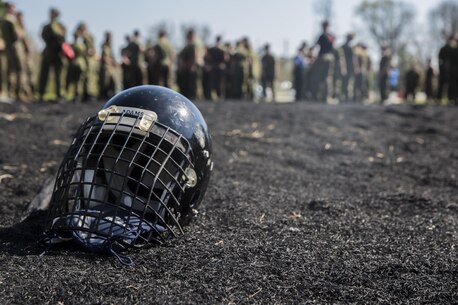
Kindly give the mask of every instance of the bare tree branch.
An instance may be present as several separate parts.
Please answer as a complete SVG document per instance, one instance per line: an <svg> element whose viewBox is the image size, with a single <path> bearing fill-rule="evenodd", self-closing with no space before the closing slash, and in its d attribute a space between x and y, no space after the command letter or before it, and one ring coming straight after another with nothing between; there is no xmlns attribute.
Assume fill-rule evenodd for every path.
<svg viewBox="0 0 458 305"><path fill-rule="evenodd" d="M432 36L436 39L445 39L451 35L456 35L458 32L458 1L454 0L445 0L429 13L430 29Z"/></svg>
<svg viewBox="0 0 458 305"><path fill-rule="evenodd" d="M315 5L314 3L315 8L315 12L323 19L321 20L326 20L330 21L332 19L333 15L333 0L315 0Z"/></svg>
<svg viewBox="0 0 458 305"><path fill-rule="evenodd" d="M404 37L407 32L408 27L412 25L415 16L415 12L412 6L402 1L386 0L379 0L371 1L365 0L356 8L356 13L366 25L369 33L372 37L379 47L388 46L396 53L404 44Z"/></svg>

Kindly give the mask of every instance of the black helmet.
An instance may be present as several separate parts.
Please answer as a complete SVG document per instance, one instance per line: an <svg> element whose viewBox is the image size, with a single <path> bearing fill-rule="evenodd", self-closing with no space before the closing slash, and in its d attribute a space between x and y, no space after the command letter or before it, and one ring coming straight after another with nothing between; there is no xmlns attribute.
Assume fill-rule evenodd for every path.
<svg viewBox="0 0 458 305"><path fill-rule="evenodd" d="M154 242L161 243L169 238L183 234L182 226L192 218L205 193L213 166L211 138L206 124L200 112L190 100L172 90L157 86L139 86L121 92L108 101L98 115L88 118L79 129L58 171L45 233L51 240L71 238L90 250L101 252L118 252L130 247L140 247Z"/></svg>

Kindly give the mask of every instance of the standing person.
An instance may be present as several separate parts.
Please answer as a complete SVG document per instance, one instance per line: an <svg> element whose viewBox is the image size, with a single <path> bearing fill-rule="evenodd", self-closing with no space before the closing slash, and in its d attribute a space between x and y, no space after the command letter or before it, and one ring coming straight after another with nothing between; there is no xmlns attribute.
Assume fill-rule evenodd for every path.
<svg viewBox="0 0 458 305"><path fill-rule="evenodd" d="M390 74L391 62L391 52L389 48L383 45L382 50L382 55L379 66L379 78L378 76L381 103L383 103L388 97L387 89L388 83L388 79Z"/></svg>
<svg viewBox="0 0 458 305"><path fill-rule="evenodd" d="M367 47L364 43L360 43L356 46L354 55L355 57L355 65L356 69L354 85L354 96L355 100L362 101L369 99L369 79L372 67L371 61L367 52Z"/></svg>
<svg viewBox="0 0 458 305"><path fill-rule="evenodd" d="M312 49L319 45L320 49L317 60L316 59L314 70L314 77L315 81L312 87L312 94L314 99L318 99L320 91L322 92L322 97L328 102L333 102L333 85L334 63L335 60L333 43L334 45L335 38L329 31L329 26L330 26L328 21L324 21L322 24L322 28L323 32L315 44Z"/></svg>
<svg viewBox="0 0 458 305"><path fill-rule="evenodd" d="M451 45L450 56L450 76L449 81L448 96L449 104L454 105L458 105L458 45L456 39L454 39Z"/></svg>
<svg viewBox="0 0 458 305"><path fill-rule="evenodd" d="M130 42L128 46L130 66L129 65L130 72L132 79L132 86L139 86L143 84L143 73L141 65L144 63L143 56L144 51L143 46L140 40L140 33L138 30L134 30L133 38Z"/></svg>
<svg viewBox="0 0 458 305"><path fill-rule="evenodd" d="M295 101L299 101L303 100L304 96L304 92L303 89L305 81L304 80L306 65L304 50L305 46L303 44L298 50L296 55L293 60L293 84L295 91Z"/></svg>
<svg viewBox="0 0 458 305"><path fill-rule="evenodd" d="M99 69L98 78L99 98L106 100L114 96L115 92L114 70L116 67L116 61L115 61L112 49L112 36L111 32L107 31L104 36L104 41L101 47L101 53Z"/></svg>
<svg viewBox="0 0 458 305"><path fill-rule="evenodd" d="M63 24L58 21L59 11L54 8L50 8L50 23L44 26L41 34L45 43L45 47L42 53L41 69L40 72L38 90L40 100L43 100L48 81L49 73L51 66L54 68L55 82L55 92L57 100L61 100L61 76L63 64L61 55L62 51L62 45L65 41L66 29Z"/></svg>
<svg viewBox="0 0 458 305"><path fill-rule="evenodd" d="M244 70L246 58L246 54L243 47L242 41L237 41L235 51L233 57L233 78L232 89L233 87L232 97L237 100L242 99L243 95L243 85L245 81L245 75Z"/></svg>
<svg viewBox="0 0 458 305"><path fill-rule="evenodd" d="M406 89L405 100L408 102L415 103L416 93L417 89L419 85L420 75L417 71L416 66L413 62L409 69L406 73L405 78L405 83Z"/></svg>
<svg viewBox="0 0 458 305"><path fill-rule="evenodd" d="M86 64L85 67L85 71L83 81L83 90L82 101L87 101L95 98L95 93L91 92L91 89L96 86L95 81L96 72L94 71L95 65L95 48L94 39L92 35L89 31L87 25L82 21L78 26L78 30L80 34L81 39L85 46L83 57Z"/></svg>
<svg viewBox="0 0 458 305"><path fill-rule="evenodd" d="M440 49L438 57L439 63L439 77L437 97L439 104L441 102L445 88L449 85L451 69L451 55L453 48L456 45L456 41L454 35L450 35L447 40L447 43Z"/></svg>
<svg viewBox="0 0 458 305"><path fill-rule="evenodd" d="M211 71L212 73L211 58L209 52L209 48L205 47L204 57L203 62L201 77L203 95L205 100L210 101L212 100L212 76Z"/></svg>
<svg viewBox="0 0 458 305"><path fill-rule="evenodd" d="M334 60L332 76L332 83L333 93L331 98L332 98L330 102L334 103L338 103L341 93L341 80L342 76L341 69L341 58L340 60L341 55L338 49L334 48L333 51ZM340 87L339 85L340 82Z"/></svg>
<svg viewBox="0 0 458 305"><path fill-rule="evenodd" d="M178 85L180 89L180 93L186 97L192 100L196 99L197 91L197 76L198 72L197 53L197 49L194 41L195 37L194 30L191 29L187 32L186 37L186 44L179 54L178 59L178 69L177 73Z"/></svg>
<svg viewBox="0 0 458 305"><path fill-rule="evenodd" d="M6 13L1 23L1 30L5 45L5 51L7 63L7 82L8 96L19 100L21 67L18 50L18 45L20 37L18 31L16 13L16 6L8 1L5 5Z"/></svg>
<svg viewBox="0 0 458 305"><path fill-rule="evenodd" d="M31 56L32 50L31 43L25 29L24 21L22 12L17 12L17 23L18 41L17 48L19 55L19 59L21 68L20 83L20 100L29 101L33 100L34 85L32 79Z"/></svg>
<svg viewBox="0 0 458 305"><path fill-rule="evenodd" d="M341 46L340 51L340 71L342 78L342 83L341 81L342 89L342 99L345 101L354 100L354 91L350 96L349 90L350 84L354 83L355 71L355 62L354 49L351 44L354 38L354 33L349 33L346 38L346 42Z"/></svg>
<svg viewBox="0 0 458 305"><path fill-rule="evenodd" d="M399 89L400 70L399 68L395 66L391 66L389 72L388 81L389 87L389 91L392 92L397 92Z"/></svg>
<svg viewBox="0 0 458 305"><path fill-rule="evenodd" d="M224 94L226 99L232 99L233 97L233 92L234 70L234 57L232 44L230 42L226 42L224 46L224 64L225 66L223 82L224 88Z"/></svg>
<svg viewBox="0 0 458 305"><path fill-rule="evenodd" d="M72 48L75 54L75 56L69 63L67 71L66 80L66 94L70 93L70 89L73 89L73 102L82 102L85 98L85 84L88 70L86 54L87 50L87 46L84 41L83 34L83 30L78 26L73 35L73 39Z"/></svg>
<svg viewBox="0 0 458 305"><path fill-rule="evenodd" d="M250 101L254 100L254 95L255 75L255 71L256 55L252 49L251 44L248 38L244 37L242 40L243 50L246 57L244 71L245 76L244 79L244 86L243 86L245 94L245 98Z"/></svg>
<svg viewBox="0 0 458 305"><path fill-rule="evenodd" d="M426 69L425 74L425 93L427 97L427 100L430 101L433 97L433 82L435 74L434 68L432 66L432 62L430 58L427 61Z"/></svg>
<svg viewBox="0 0 458 305"><path fill-rule="evenodd" d="M373 63L369 54L367 45L363 43L363 48L365 56L365 69L364 88L363 95L365 100L369 102L370 95L369 91L370 91L372 77L373 75Z"/></svg>
<svg viewBox="0 0 458 305"><path fill-rule="evenodd" d="M144 56L146 66L146 70L147 84L153 85L157 85L159 82L159 74L156 67L156 56L155 45L151 39L147 39L145 47Z"/></svg>
<svg viewBox="0 0 458 305"><path fill-rule="evenodd" d="M275 72L275 59L271 53L270 52L270 45L266 44L264 48L264 54L261 60L262 66L262 72L261 81L263 93L263 97L265 100L267 96L266 92L266 88L270 86L272 93L272 98L274 102L275 100L275 90L274 86Z"/></svg>
<svg viewBox="0 0 458 305"><path fill-rule="evenodd" d="M0 29L0 95L2 95L4 90L3 86L5 78L4 64L5 50L5 40L4 40L1 28ZM6 100L10 99L7 97L0 97L0 101L5 99ZM1 4L0 2L0 6L1 8ZM2 16L0 16L0 17L4 17ZM0 21L1 23L1 18Z"/></svg>
<svg viewBox="0 0 458 305"><path fill-rule="evenodd" d="M156 85L161 85L169 88L169 82L171 66L174 59L174 55L173 50L167 38L167 34L164 30L160 30L158 34L158 40L152 49L153 53L150 59L151 63L149 67L148 73L149 77L149 83Z"/></svg>
<svg viewBox="0 0 458 305"><path fill-rule="evenodd" d="M170 87L169 81L170 77L170 72L172 68L172 65L175 59L175 54L171 45L168 39L167 33L164 31L159 32L159 39L157 44L156 49L161 51L163 54L162 59L158 62L159 66L159 83L166 87Z"/></svg>
<svg viewBox="0 0 458 305"><path fill-rule="evenodd" d="M130 67L131 64L130 59L130 54L129 47L131 42L131 38L128 34L125 37L125 45L121 50L121 61L122 81L123 89L127 89L133 86L132 75Z"/></svg>
<svg viewBox="0 0 458 305"><path fill-rule="evenodd" d="M313 49L307 48L307 44L305 41L303 42L305 65L304 69L305 71L304 75L303 92L303 98L306 99L311 99L312 95L312 85L314 85L313 80L314 71L313 69L316 58L313 53Z"/></svg>
<svg viewBox="0 0 458 305"><path fill-rule="evenodd" d="M218 35L216 38L215 45L208 50L211 68L211 91L215 93L218 100L222 97L223 87L223 79L226 67L225 58L225 52L224 47L222 44L222 37Z"/></svg>

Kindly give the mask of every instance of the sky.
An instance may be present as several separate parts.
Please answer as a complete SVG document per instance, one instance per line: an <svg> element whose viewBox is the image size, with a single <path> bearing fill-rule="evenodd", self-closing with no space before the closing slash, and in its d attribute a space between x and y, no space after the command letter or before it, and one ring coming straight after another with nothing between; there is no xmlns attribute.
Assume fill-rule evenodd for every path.
<svg viewBox="0 0 458 305"><path fill-rule="evenodd" d="M181 36L179 24L208 24L212 31L213 36L217 34L222 34L225 41L234 41L243 36L249 36L256 50L267 42L271 44L273 52L278 56L291 56L299 44L305 40L312 44L320 31L321 18L315 12L315 0L161 0L13 0L19 10L23 11L27 29L38 46L43 46L39 36L42 27L48 19L48 13L49 7L58 7L61 12L61 20L67 28L67 38L69 39L78 22L83 21L87 23L96 40L97 45L100 45L104 30L112 30L114 37L114 46L119 50L123 43L123 37L138 28L145 36L151 27L161 21L166 20L175 25L175 34L177 38ZM331 30L341 41L346 33L350 31L356 32L362 41L368 38L363 36L364 29L354 15L355 8L363 0L334 0L334 15ZM438 5L442 0L405 0L416 8L418 24L426 26L430 9Z"/></svg>

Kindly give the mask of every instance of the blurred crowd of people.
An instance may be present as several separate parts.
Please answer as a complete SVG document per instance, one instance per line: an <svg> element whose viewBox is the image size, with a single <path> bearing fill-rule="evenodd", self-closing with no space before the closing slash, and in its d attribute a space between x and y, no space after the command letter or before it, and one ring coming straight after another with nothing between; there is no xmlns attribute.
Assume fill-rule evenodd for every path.
<svg viewBox="0 0 458 305"><path fill-rule="evenodd" d="M335 47L335 36L329 32L329 22L325 21L322 25L322 33L315 44L309 48L305 42L300 46L294 59L294 86L296 94L295 100L303 100L326 101L330 103L335 103L339 101L364 101L369 99L370 88L378 88L379 94L379 101L383 102L389 99L390 92L396 92L397 96L409 102L414 102L419 91L425 92L427 102L440 103L446 94L449 104L458 104L458 43L454 35L449 38L445 46L441 48L438 59L439 65L439 73L435 72L430 58L424 65L412 59L401 80L400 69L393 64L393 54L388 46L382 46L380 61L376 71L369 54L367 45L361 42L354 44L355 33L347 33L345 42L340 47ZM438 73L437 90L435 90L435 78ZM314 50L317 46L320 50L316 56ZM425 66L424 72L420 70L419 66ZM402 82L404 90L399 90Z"/></svg>
<svg viewBox="0 0 458 305"><path fill-rule="evenodd" d="M365 44L361 42L353 46L354 34L350 33L346 36L346 40L344 44L337 48L334 46L336 38L329 32L329 24L326 20L322 25L322 33L314 45L308 48L306 41L298 49L297 54L294 59L294 86L296 94L294 98L298 101L303 100L326 101L329 103L335 103L338 101L361 101L369 98L370 83L373 66ZM319 51L315 57L314 49L319 46Z"/></svg>
<svg viewBox="0 0 458 305"><path fill-rule="evenodd" d="M125 36L126 42L121 51L122 58L121 62L123 89L147 83L169 87L176 85L180 93L193 100L198 98L207 100L230 99L253 99L256 76L256 65L258 61L257 55L253 50L248 38L243 38L234 45L230 43L222 43L222 36L217 36L213 46L205 46L192 29L186 31L185 46L176 54L169 41L165 31L159 31L156 44L149 42L144 46L141 41L139 32L135 31L133 36ZM269 52L269 46L265 46L266 53L262 59L263 80L273 88L275 61ZM175 79L175 84L171 83L171 79Z"/></svg>
<svg viewBox="0 0 458 305"><path fill-rule="evenodd" d="M155 41L142 42L141 33L137 30L125 37L125 43L120 52L120 61L116 61L111 32L105 32L101 48L97 51L93 36L85 23L81 22L72 33L71 40L67 41L67 29L59 19L59 10L50 8L48 23L43 27L41 35L45 46L40 56L33 56L33 47L25 29L22 13L17 11L14 3L4 3L5 14L1 19L0 53L5 59L6 67L0 67L0 91L6 85L6 96L22 101L43 100L64 100L85 101L93 99L107 100L119 90L145 84L152 84L175 88L190 99L219 100L223 99L240 100L254 100L257 94L261 100L276 99L278 87L278 62L271 52L269 44L265 44L260 53L254 51L249 39L245 37L235 43L223 42L222 37L217 36L213 45L205 46L192 29L187 30L184 47L176 53L169 40L166 31L160 30ZM296 101L311 100L331 103L369 100L371 89L378 88L380 101L388 100L391 91L399 91L401 73L392 63L391 49L382 46L380 62L377 69L371 60L367 45L363 43L354 43L355 35L350 32L342 45L335 47L336 38L330 31L330 25L326 20L322 25L322 32L315 44L310 46L305 42L301 44L291 62L292 68L291 77ZM436 72L428 59L425 71L420 71L415 62L403 75L404 99L414 101L417 91L422 90L430 101L441 101L445 92L450 103L457 103L458 96L458 45L455 37L451 37L439 53L439 70L436 90ZM34 82L32 69L40 61L38 79ZM54 76L50 82L50 70Z"/></svg>

